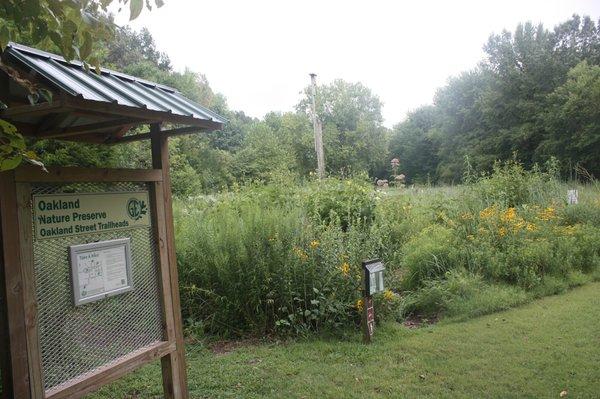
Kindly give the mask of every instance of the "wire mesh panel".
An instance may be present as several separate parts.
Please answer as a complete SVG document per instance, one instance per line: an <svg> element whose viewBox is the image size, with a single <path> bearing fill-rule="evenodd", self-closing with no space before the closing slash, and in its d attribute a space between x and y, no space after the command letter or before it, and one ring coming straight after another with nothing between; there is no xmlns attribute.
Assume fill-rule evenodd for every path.
<svg viewBox="0 0 600 399"><path fill-rule="evenodd" d="M125 355L155 342L163 340L162 311L160 296L158 253L152 225L123 230L45 239L34 239L34 263L38 309L39 338L44 384L46 390L57 387L76 377L80 377L112 362ZM131 241L132 277L134 290L82 306L74 306L68 246L129 237ZM149 191L146 183L77 183L73 184L37 184L32 186L32 195L47 194L125 192Z"/></svg>

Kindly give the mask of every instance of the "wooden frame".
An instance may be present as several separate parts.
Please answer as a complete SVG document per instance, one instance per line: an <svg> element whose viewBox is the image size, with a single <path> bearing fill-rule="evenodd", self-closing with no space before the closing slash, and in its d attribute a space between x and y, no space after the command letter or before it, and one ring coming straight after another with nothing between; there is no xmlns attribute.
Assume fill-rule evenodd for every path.
<svg viewBox="0 0 600 399"><path fill-rule="evenodd" d="M121 93L130 100L122 103L115 97L103 95L104 101L86 99L63 82L53 80L45 73L33 67L21 56L7 62L17 73L17 77L0 70L0 97L10 108L0 110L0 118L12 123L20 133L38 139L59 139L79 142L111 145L149 139L151 143L153 170L50 168L47 173L36 167L21 167L14 171L0 173L0 366L2 370L4 398L77 398L154 359L161 359L164 397L168 399L187 399L188 391L175 248L169 168L168 137L221 129L225 120L211 112L205 113L179 95L169 96L164 93L139 93L139 98L108 79L98 86L99 94L105 94L102 87ZM43 373L40 357L33 250L31 186L37 183L67 183L71 182L146 182L150 186L151 204L160 269L159 274L160 299L162 306L163 340L129 354L106 367L66 382L45 392ZM32 105L27 103L27 90L19 86L20 78L53 91L53 101ZM124 136L132 127L150 124L150 133ZM162 131L160 123L171 123L171 130ZM150 108L143 99L152 99ZM49 63L57 63L50 54ZM11 79L17 83L17 88L11 85Z"/></svg>
<svg viewBox="0 0 600 399"><path fill-rule="evenodd" d="M25 313L23 305L23 287L21 271L21 258L19 236L14 230L18 227L16 186L14 182L14 172L0 173L0 206L3 253L1 269L4 279L4 297L1 302L6 307L3 311L7 325L2 327L6 332L7 339L0 344L4 345L0 353L3 357L2 365L9 365L10 369L3 369L1 374L9 376L8 385L3 386L5 398L33 398L29 388L29 379L28 356L25 329Z"/></svg>
<svg viewBox="0 0 600 399"><path fill-rule="evenodd" d="M166 399L187 399L188 395L184 345L175 250L168 152L168 136L162 133L158 124L151 125L151 139L153 170L53 168L47 173L38 168L22 167L14 171L0 173L0 263L1 303L4 307L0 322L8 324L2 341L1 359L4 393L5 398L45 399L78 398L156 359L161 358L164 395ZM120 358L109 366L102 367L83 377L78 377L50 390L44 391L37 322L31 217L31 183L98 182L149 182L156 242L160 267L160 282L163 319L164 339Z"/></svg>

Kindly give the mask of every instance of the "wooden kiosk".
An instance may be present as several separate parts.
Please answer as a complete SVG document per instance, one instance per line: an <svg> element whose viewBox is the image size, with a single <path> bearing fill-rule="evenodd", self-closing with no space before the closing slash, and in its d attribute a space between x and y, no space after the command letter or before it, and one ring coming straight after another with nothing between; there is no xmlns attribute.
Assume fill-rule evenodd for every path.
<svg viewBox="0 0 600 399"><path fill-rule="evenodd" d="M0 111L0 118L13 123L22 134L40 139L49 138L112 145L147 139L151 141L152 170L53 168L46 172L37 167L23 166L13 171L0 173L0 334L3 398L78 398L153 360L161 359L164 398L188 398L173 224L169 169L168 140L169 136L221 129L225 121L218 115L187 99L174 89L108 70L89 72L78 62L66 62L62 57L10 43L2 55L2 63L14 69L10 74L0 71L0 98L9 108ZM27 99L29 83L53 92L52 101L31 105ZM150 125L149 133L130 134L131 129L141 125Z"/></svg>

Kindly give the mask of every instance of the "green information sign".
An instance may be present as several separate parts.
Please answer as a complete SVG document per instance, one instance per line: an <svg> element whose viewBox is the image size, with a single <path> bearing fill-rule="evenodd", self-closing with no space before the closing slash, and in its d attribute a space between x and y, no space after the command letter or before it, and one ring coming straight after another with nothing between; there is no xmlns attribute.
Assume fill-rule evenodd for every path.
<svg viewBox="0 0 600 399"><path fill-rule="evenodd" d="M73 194L33 195L34 228L36 239L42 239L53 238L81 234L97 233L150 225L149 197L147 192L120 192L116 193L83 193Z"/></svg>

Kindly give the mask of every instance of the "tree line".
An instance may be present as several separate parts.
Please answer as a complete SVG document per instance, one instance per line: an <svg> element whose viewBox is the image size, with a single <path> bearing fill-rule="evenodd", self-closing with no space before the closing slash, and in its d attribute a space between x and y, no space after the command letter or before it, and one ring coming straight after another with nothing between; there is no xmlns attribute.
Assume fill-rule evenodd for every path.
<svg viewBox="0 0 600 399"><path fill-rule="evenodd" d="M390 152L402 159L405 174L414 181L456 182L461 180L467 160L476 170L489 170L495 161L515 157L527 166L548 161L553 156L559 160L565 174L576 168L581 172L600 176L600 62L600 25L589 18L575 15L551 30L528 23L518 25L514 33L506 31L491 36L484 47L486 57L476 68L450 80L446 86L438 90L432 105L421 107L410 114L405 121L394 127L390 142Z"/></svg>
<svg viewBox="0 0 600 399"><path fill-rule="evenodd" d="M484 47L486 56L477 67L449 80L448 84L437 91L432 105L423 106L410 113L404 121L389 129L383 125L382 101L364 84L337 80L318 87L317 110L322 123L328 175L344 176L367 173L371 179L390 177L392 158L400 158L400 171L413 183L448 183L461 181L467 162L477 170L490 170L494 161L515 157L528 166L556 157L566 173L576 167L596 176L600 173L600 26L588 17L574 16L551 30L528 23L520 24L513 33L506 31L491 36ZM293 182L310 176L316 168L310 110L310 90L305 88L294 110L284 113L272 112L259 119L250 117L243 112L230 109L224 96L213 91L205 76L187 69L182 72L174 70L168 56L157 48L151 35L146 29L139 32L118 28L111 37L99 40L91 54L102 66L174 87L188 97L226 117L229 121L221 131L172 139L171 153L174 192L182 196L216 191L247 181L272 181ZM47 140L31 143L41 160L49 165L112 166L119 167L150 167L148 143L137 143L126 146L105 147ZM52 42L37 43L26 31L15 40L54 52L61 50Z"/></svg>

